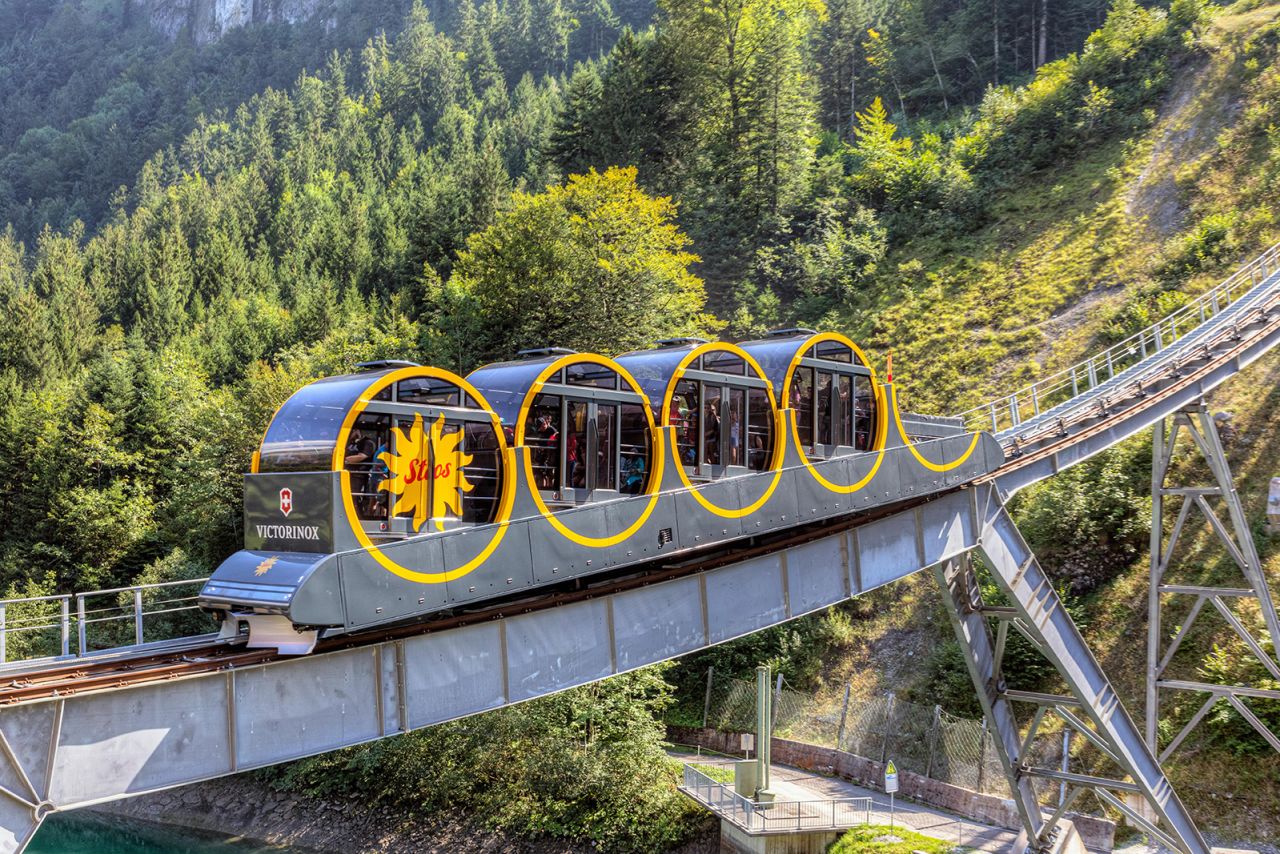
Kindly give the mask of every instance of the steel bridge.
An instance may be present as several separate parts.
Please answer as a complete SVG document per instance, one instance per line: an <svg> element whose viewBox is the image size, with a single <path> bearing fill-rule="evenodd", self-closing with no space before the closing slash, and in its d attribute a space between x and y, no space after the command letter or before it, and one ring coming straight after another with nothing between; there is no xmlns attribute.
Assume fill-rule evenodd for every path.
<svg viewBox="0 0 1280 854"><path fill-rule="evenodd" d="M178 584L0 603L0 643L8 656L30 633L53 633L55 656L3 664L0 692L0 852L22 851L46 815L331 751L540 697L724 642L829 606L926 569L937 577L1029 839L1029 852L1047 848L1058 821L1083 793L1091 793L1170 848L1192 854L1210 851L1156 760L1155 723L1161 690L1200 691L1209 695L1204 707L1160 757L1165 759L1218 701L1225 700L1265 733L1241 697L1280 697L1280 692L1167 680L1163 676L1187 626L1163 649L1160 609L1169 596L1191 596L1224 617L1279 679L1280 669L1228 605L1248 596L1259 600L1273 637L1278 637L1275 610L1204 397L1280 342L1280 247L1273 247L1222 283L1132 339L963 416L969 427L993 432L1008 461L982 481L877 510L810 522L749 546L726 546L684 561L430 622L321 641L313 654L298 657L235 646L206 635L147 642L147 620L181 618L195 600ZM1125 710L1005 507L1011 494L1153 426L1156 431L1146 733ZM1243 573L1241 587L1216 588L1164 584L1169 557L1193 507L1206 514ZM1010 629L1022 635L1057 669L1067 690L1058 696L1009 689L1001 666ZM1099 757L1085 773L1038 767L1026 756L1036 734L1051 714L1086 740ZM1203 487L1167 487L1169 448L1183 430L1209 460L1214 483ZM1068 795L1052 815L1043 810L1032 784L1038 779L1065 784ZM997 601L984 601L972 557L978 554L1000 593ZM1164 502L1183 501L1168 544L1164 536ZM108 649L95 649L94 638L106 631L117 639ZM1207 499L1217 496L1230 519L1222 523Z"/></svg>

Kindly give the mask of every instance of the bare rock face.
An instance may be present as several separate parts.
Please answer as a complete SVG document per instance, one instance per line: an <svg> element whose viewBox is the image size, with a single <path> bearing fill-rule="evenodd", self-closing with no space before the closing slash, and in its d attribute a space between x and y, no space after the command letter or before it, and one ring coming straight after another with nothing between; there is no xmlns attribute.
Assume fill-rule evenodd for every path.
<svg viewBox="0 0 1280 854"><path fill-rule="evenodd" d="M201 45L216 41L229 31L245 26L280 22L297 23L323 15L330 26L334 23L334 0L133 0L133 13L145 16L153 28L171 39L186 37Z"/></svg>

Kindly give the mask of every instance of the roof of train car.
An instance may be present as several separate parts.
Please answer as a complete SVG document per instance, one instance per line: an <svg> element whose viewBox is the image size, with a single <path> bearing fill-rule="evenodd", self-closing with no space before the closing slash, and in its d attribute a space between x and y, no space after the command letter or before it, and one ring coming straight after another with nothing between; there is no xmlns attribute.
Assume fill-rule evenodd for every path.
<svg viewBox="0 0 1280 854"><path fill-rule="evenodd" d="M816 344L827 342L849 348L853 363L874 371L859 348L843 336L835 333L818 333L811 329L783 330L764 339L740 342L738 346L750 354L761 365L767 379L773 384L775 394L781 399L789 370L797 356Z"/></svg>
<svg viewBox="0 0 1280 854"><path fill-rule="evenodd" d="M264 435L259 451L260 458L266 462L278 453L299 461L303 458L324 463L324 468L328 468L346 415L374 381L398 369L390 366L386 369L323 378L314 381L295 391L275 413Z"/></svg>
<svg viewBox="0 0 1280 854"><path fill-rule="evenodd" d="M624 367L640 385L649 399L656 417L661 419L667 391L674 375L681 363L700 348L704 354L719 352L727 354L742 361L742 373L707 365L706 370L723 372L728 376L757 375L755 370L737 355L737 345L726 342L709 342L698 339L681 339L676 343L647 350L634 351L618 356L615 361ZM768 379L765 375L759 379Z"/></svg>

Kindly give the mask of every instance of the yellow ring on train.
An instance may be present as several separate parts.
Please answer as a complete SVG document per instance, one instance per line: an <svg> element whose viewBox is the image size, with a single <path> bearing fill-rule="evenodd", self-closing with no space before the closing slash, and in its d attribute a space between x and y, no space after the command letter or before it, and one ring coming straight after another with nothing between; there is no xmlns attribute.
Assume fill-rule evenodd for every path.
<svg viewBox="0 0 1280 854"><path fill-rule="evenodd" d="M653 442L654 463L644 494L650 498L639 517L623 531L606 537L589 537L572 530L557 517L557 513L547 506L536 484L530 453L524 454L524 468L527 485L535 503L545 519L565 538L584 547L601 548L617 545L635 534L647 521L657 505L665 460L665 443L662 431L658 430L646 396L637 382L623 367L607 357L590 353L572 353L550 362L539 374L529 388L521 405L514 431L514 445L521 448L525 443L525 430L529 413L535 399L548 379L561 369L576 364L589 363L606 367L615 372L642 400L642 406Z"/></svg>
<svg viewBox="0 0 1280 854"><path fill-rule="evenodd" d="M921 454L907 435L902 423L896 393L891 396L893 415L897 428L902 435L907 448L920 464L929 470L939 473L944 473L952 470L963 464L977 448L981 433L975 432L972 436L971 443L965 452L956 460L950 463L942 464L937 464L930 461Z"/></svg>
<svg viewBox="0 0 1280 854"><path fill-rule="evenodd" d="M465 576L483 564L500 544L507 530L515 494L513 455L508 447L499 419L481 393L464 379L446 370L425 366L416 366L399 369L378 377L371 382L348 412L339 431L332 462L332 470L342 472L341 489L345 514L357 539L379 564L394 574L407 580L423 583L443 583ZM447 571L431 572L404 566L383 553L382 547L374 543L365 532L354 503L349 472L345 470L344 457L350 432L356 420L375 395L396 382L415 377L441 379L460 388L472 397L491 417L503 470L501 498L491 523L498 525L492 536L478 554L461 566Z"/></svg>
<svg viewBox="0 0 1280 854"><path fill-rule="evenodd" d="M695 347L682 359L673 372L663 398L661 420L663 428L671 427L671 409L677 386L690 364L697 358L708 352L720 351L730 353L743 359L746 363L766 385L774 436L772 458L765 471L774 471L774 477L760 497L746 507L734 509L720 507L702 495L699 487L691 482L683 465L678 465L676 469L682 482L699 504L712 513L723 518L735 519L744 517L756 511L765 504L772 495L780 481L782 472L781 465L784 455L787 434L781 429L780 415L772 386L760 364L747 352L734 344L723 342L708 342Z"/></svg>
<svg viewBox="0 0 1280 854"><path fill-rule="evenodd" d="M875 462L864 477L851 485L840 485L827 480L811 463L800 439L795 411L791 409L790 430L801 460L812 476L825 488L834 493L849 495L861 490L873 479L884 459L887 436L887 402L883 387L876 380L875 369L860 347L847 337L838 333L827 332L816 334L806 339L797 351L788 367L783 387L782 398L784 402L791 400L791 386L796 369L810 348L825 341L832 341L847 346L870 372L870 381L876 400L876 436L871 451L878 454Z"/></svg>

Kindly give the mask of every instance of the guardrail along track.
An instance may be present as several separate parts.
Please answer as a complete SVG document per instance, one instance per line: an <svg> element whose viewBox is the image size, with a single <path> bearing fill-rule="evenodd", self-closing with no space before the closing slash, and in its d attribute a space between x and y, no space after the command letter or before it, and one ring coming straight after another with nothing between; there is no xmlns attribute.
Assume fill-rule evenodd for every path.
<svg viewBox="0 0 1280 854"><path fill-rule="evenodd" d="M589 586L548 592L522 599L491 603L484 608L420 622L391 626L319 641L312 655L381 643L552 608L712 570L722 566L781 551L806 542L830 536L924 504L956 490L952 489L839 519L821 521L738 545L720 548L672 566L658 560L637 570L632 566L616 577L605 574ZM202 646L157 651L107 660L63 660L35 670L0 675L0 706L124 687L200 674L254 666L296 657L283 655L272 649L249 650L234 641L216 640Z"/></svg>

